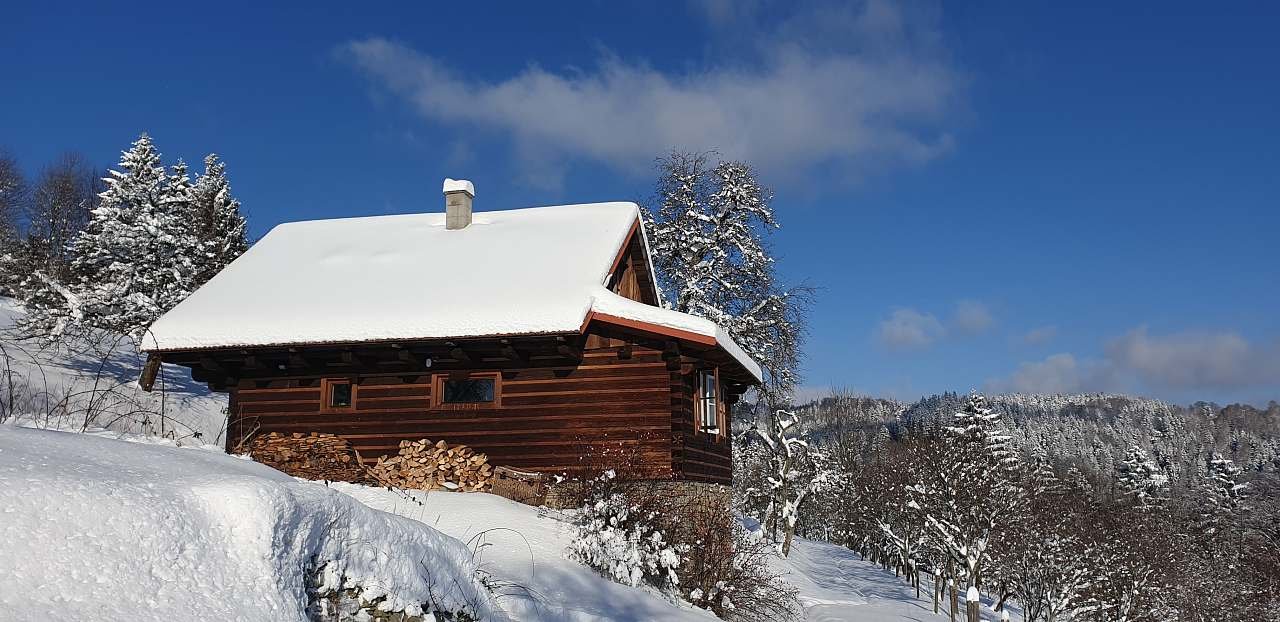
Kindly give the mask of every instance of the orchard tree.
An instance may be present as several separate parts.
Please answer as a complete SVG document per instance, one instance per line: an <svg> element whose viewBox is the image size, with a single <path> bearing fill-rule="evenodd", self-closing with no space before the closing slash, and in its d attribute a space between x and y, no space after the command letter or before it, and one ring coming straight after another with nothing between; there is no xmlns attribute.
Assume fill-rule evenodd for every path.
<svg viewBox="0 0 1280 622"><path fill-rule="evenodd" d="M789 554L797 523L801 512L814 495L825 492L834 486L836 475L829 462L825 453L800 436L802 426L794 411L777 410L772 413L770 425L765 429L754 427L743 436L746 443L758 443L763 450L756 454L763 459L763 481L756 484L760 487L747 491L749 495L763 500L763 514L759 517L767 535L776 542L778 531L782 531L781 553L785 556Z"/></svg>
<svg viewBox="0 0 1280 622"><path fill-rule="evenodd" d="M766 237L779 227L771 207L772 193L759 183L752 168L744 162L711 162L711 154L672 153L658 162L657 207L645 211L655 266L666 304L675 310L708 318L724 328L735 341L764 368L767 376L763 392L771 413L785 406L796 381L807 305L812 293L808 287L788 288L779 283Z"/></svg>

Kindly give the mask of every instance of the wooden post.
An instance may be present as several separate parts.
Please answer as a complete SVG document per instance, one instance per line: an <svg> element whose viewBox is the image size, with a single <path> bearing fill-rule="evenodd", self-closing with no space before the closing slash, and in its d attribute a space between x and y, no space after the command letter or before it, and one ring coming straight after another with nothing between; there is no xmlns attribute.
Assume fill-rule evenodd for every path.
<svg viewBox="0 0 1280 622"><path fill-rule="evenodd" d="M160 355L152 353L148 355L147 360L143 368L139 381L141 388L146 392L151 392L160 368L161 360Z"/></svg>

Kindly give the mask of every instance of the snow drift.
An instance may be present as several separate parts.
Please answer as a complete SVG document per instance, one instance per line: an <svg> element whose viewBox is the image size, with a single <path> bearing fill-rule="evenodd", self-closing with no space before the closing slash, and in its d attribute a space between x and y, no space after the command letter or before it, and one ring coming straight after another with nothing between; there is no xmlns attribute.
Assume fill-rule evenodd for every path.
<svg viewBox="0 0 1280 622"><path fill-rule="evenodd" d="M299 481L256 463L212 451L143 444L59 432L0 426L0 605L0 609L17 619L132 620L216 619L225 620L303 620L306 616L308 578L321 575L332 588L356 588L365 600L383 599L383 609L412 611L425 602L442 611L470 611L481 619L505 619L480 581L469 549L461 542L419 522L375 510L321 484Z"/></svg>

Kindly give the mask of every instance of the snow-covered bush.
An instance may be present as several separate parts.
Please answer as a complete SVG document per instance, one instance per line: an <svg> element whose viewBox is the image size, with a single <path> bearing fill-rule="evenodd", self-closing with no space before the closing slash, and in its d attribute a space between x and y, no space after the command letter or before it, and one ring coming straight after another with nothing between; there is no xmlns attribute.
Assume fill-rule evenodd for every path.
<svg viewBox="0 0 1280 622"><path fill-rule="evenodd" d="M755 530L747 530L733 513L727 496L677 482L657 480L628 480L609 470L584 484L586 502L576 517L578 532L569 549L572 556L613 580L628 585L649 585L727 620L792 620L799 610L796 590L770 569L770 560L777 556L776 547L764 537L754 521Z"/></svg>
<svg viewBox="0 0 1280 622"><path fill-rule="evenodd" d="M752 519L745 519L752 528L748 529L726 504L715 498L694 498L680 505L679 517L681 527L671 530L677 541L689 543L690 547L681 567L681 591L685 599L694 605L711 611L723 619L748 621L796 619L800 610L796 589L772 570L769 561L778 557L777 549Z"/></svg>
<svg viewBox="0 0 1280 622"><path fill-rule="evenodd" d="M587 502L576 519L578 534L571 544L571 554L577 559L617 582L633 586L648 584L667 592L675 591L681 585L678 573L682 555L688 551L688 546L671 543L659 525L659 512L635 502L611 482L617 477L613 471L607 471L595 481L598 494L590 495Z"/></svg>

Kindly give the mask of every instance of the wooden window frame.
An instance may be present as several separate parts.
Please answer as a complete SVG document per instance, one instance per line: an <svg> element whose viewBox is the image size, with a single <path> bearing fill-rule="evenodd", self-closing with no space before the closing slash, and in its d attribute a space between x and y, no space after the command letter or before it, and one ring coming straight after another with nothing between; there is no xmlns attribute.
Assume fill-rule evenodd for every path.
<svg viewBox="0 0 1280 622"><path fill-rule="evenodd" d="M358 386L354 378L344 377L335 377L321 379L321 402L320 413L325 414L349 413L356 410ZM331 406L331 390L334 385L339 385L345 384L351 387L350 403L348 406L336 407Z"/></svg>
<svg viewBox="0 0 1280 622"><path fill-rule="evenodd" d="M726 435L726 429L724 393L718 367L696 369L694 375L694 390L695 394L694 407L694 420L695 434L699 433L720 438ZM710 371L715 383L715 428L714 432L706 430L704 423L704 412L706 400L703 395L704 391L704 373Z"/></svg>
<svg viewBox="0 0 1280 622"><path fill-rule="evenodd" d="M491 410L501 408L502 392L502 374L498 371L457 371L455 372L440 372L432 375L431 398L431 409L436 410ZM444 382L449 379L494 379L494 399L490 402L451 403L444 402Z"/></svg>

